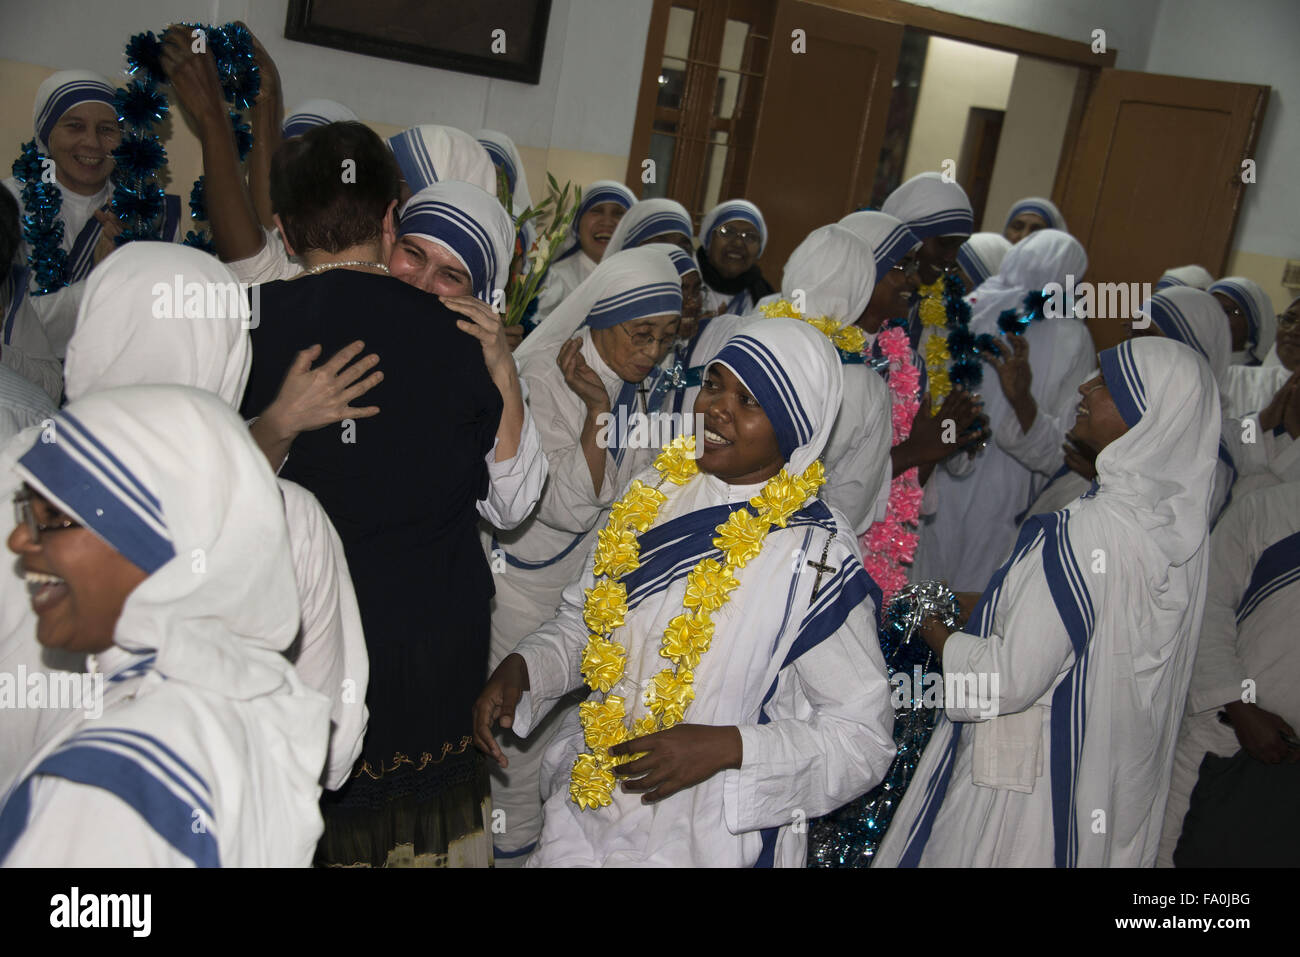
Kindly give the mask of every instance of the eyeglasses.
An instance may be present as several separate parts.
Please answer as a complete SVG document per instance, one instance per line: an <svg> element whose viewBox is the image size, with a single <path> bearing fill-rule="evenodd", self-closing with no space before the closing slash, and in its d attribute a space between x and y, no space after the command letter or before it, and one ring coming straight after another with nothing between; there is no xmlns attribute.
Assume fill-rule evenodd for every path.
<svg viewBox="0 0 1300 957"><path fill-rule="evenodd" d="M624 330L637 350L644 350L653 348L657 350L660 346L669 347L675 342L677 335L675 331L663 337L656 337L647 332L641 332L633 333L627 330L626 325L619 324L619 328Z"/></svg>
<svg viewBox="0 0 1300 957"><path fill-rule="evenodd" d="M891 271L896 270L902 272L904 276L909 277L919 274L920 265L919 261L915 259L909 259L898 263L892 267Z"/></svg>
<svg viewBox="0 0 1300 957"><path fill-rule="evenodd" d="M33 544L40 544L42 533L82 527L78 522L70 519L60 511L30 489L25 488L15 493L13 500L15 520L18 524L25 524L29 532ZM51 522L43 523L38 520L33 504L39 500L55 516Z"/></svg>
<svg viewBox="0 0 1300 957"><path fill-rule="evenodd" d="M1277 324L1278 328L1289 330L1300 324L1300 314L1295 314L1283 313L1276 316Z"/></svg>
<svg viewBox="0 0 1300 957"><path fill-rule="evenodd" d="M723 240L738 238L747 245L756 247L761 244L761 235L753 229L741 229L724 225L716 228L716 235Z"/></svg>

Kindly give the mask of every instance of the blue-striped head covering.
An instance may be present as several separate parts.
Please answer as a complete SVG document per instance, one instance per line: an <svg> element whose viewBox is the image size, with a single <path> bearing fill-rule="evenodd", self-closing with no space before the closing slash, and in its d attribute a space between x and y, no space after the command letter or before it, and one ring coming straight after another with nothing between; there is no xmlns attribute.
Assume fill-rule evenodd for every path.
<svg viewBox="0 0 1300 957"><path fill-rule="evenodd" d="M623 184L612 180L598 180L588 185L574 218L575 230L577 221L587 212L597 205L611 202L616 203L626 210L637 202L635 194Z"/></svg>
<svg viewBox="0 0 1300 957"><path fill-rule="evenodd" d="M664 244L664 250L675 267L680 278L684 278L692 272L699 274L700 270L694 256L686 252L679 247Z"/></svg>
<svg viewBox="0 0 1300 957"><path fill-rule="evenodd" d="M707 364L721 364L735 374L753 395L772 424L781 451L793 473L800 474L823 452L839 411L843 389L843 374L839 356L827 337L808 323L783 319L762 319L743 324Z"/></svg>
<svg viewBox="0 0 1300 957"><path fill-rule="evenodd" d="M605 255L639 246L656 237L671 233L681 233L689 239L694 233L689 214L682 205L670 199L654 198L639 201L631 206L620 221L605 250Z"/></svg>
<svg viewBox="0 0 1300 957"><path fill-rule="evenodd" d="M77 70L55 72L39 86L35 99L33 111L33 125L36 138L42 150L49 151L48 137L60 119L67 111L84 102L102 102L113 107L115 89L105 78L89 71Z"/></svg>
<svg viewBox="0 0 1300 957"><path fill-rule="evenodd" d="M861 210L846 215L838 223L849 229L870 246L875 260L875 272L877 282L909 253L918 247L921 241L908 226L893 216L876 210Z"/></svg>
<svg viewBox="0 0 1300 957"><path fill-rule="evenodd" d="M470 183L491 194L496 195L496 169L491 158L475 138L460 129L437 125L422 125L404 131L387 139L404 179L413 194L436 182L452 180Z"/></svg>
<svg viewBox="0 0 1300 957"><path fill-rule="evenodd" d="M597 267L524 341L514 354L521 361L536 353L554 357L563 343L579 333L584 326L599 329L656 316L681 313L682 304L681 283L677 270L669 258L658 249L641 247L606 253Z"/></svg>
<svg viewBox="0 0 1300 957"><path fill-rule="evenodd" d="M478 131L476 135L479 143L488 154L497 168L505 173L508 186L517 207L521 211L532 204L528 189L527 180L517 148L512 140L504 134L496 131L484 129Z"/></svg>
<svg viewBox="0 0 1300 957"><path fill-rule="evenodd" d="M1276 318L1270 298L1256 282L1244 276L1229 276L1220 279L1210 285L1207 291L1211 294L1218 293L1226 295L1240 307L1245 315L1248 323L1247 351L1253 359L1249 364L1259 364L1272 346L1276 331Z"/></svg>
<svg viewBox="0 0 1300 957"><path fill-rule="evenodd" d="M156 651L158 672L246 700L284 688L286 666L278 653L290 645L298 629L300 610L283 504L276 480L242 420L220 397L199 389L167 384L108 389L82 397L53 417L51 442L40 437L18 461L14 470L34 488L150 576L127 596L113 638L115 644L131 652Z"/></svg>
<svg viewBox="0 0 1300 957"><path fill-rule="evenodd" d="M759 257L765 250L768 239L768 232L762 213L756 205L743 199L736 199L717 204L703 217L698 238L699 245L708 250L713 232L716 227L732 221L744 221L754 226L760 234Z"/></svg>
<svg viewBox="0 0 1300 957"><path fill-rule="evenodd" d="M471 184L455 181L434 183L414 194L402 210L397 231L399 236L413 235L434 242L453 253L470 274L474 295L490 304L495 288L503 287L510 264L514 232L513 222L496 197Z"/></svg>
<svg viewBox="0 0 1300 957"><path fill-rule="evenodd" d="M313 128L336 122L355 122L360 121L354 112L347 107L334 101L326 99L310 99L302 103L286 116L282 124L282 137L288 138L300 135Z"/></svg>
<svg viewBox="0 0 1300 957"><path fill-rule="evenodd" d="M1042 197L1026 197L1013 204L1006 218L1004 225L1004 231L1016 217L1023 213L1031 213L1037 215L1045 221L1047 227L1068 232L1064 218L1060 211L1049 199Z"/></svg>
<svg viewBox="0 0 1300 957"><path fill-rule="evenodd" d="M1100 451L1096 463L1099 485L1097 498L1125 504L1135 532L1145 532L1172 565L1186 562L1204 543L1208 531L1211 488L1217 464L1221 422L1219 393L1208 365L1192 348L1160 337L1143 337L1128 340L1099 354L1102 377L1128 431Z"/></svg>
<svg viewBox="0 0 1300 957"><path fill-rule="evenodd" d="M54 417L54 442L37 441L19 461L19 468L26 480L147 574L152 574L177 555L175 544L158 496L72 411L81 405L76 402Z"/></svg>
<svg viewBox="0 0 1300 957"><path fill-rule="evenodd" d="M924 240L930 237L956 235L969 236L974 232L973 211L964 189L955 182L946 182L938 172L925 172L913 177L895 189L882 204L882 210L907 224L920 240Z"/></svg>
<svg viewBox="0 0 1300 957"><path fill-rule="evenodd" d="M1160 290L1174 286L1188 286L1202 290L1207 290L1214 280L1209 271L1198 265L1187 265L1166 270L1156 283L1156 289Z"/></svg>
<svg viewBox="0 0 1300 957"><path fill-rule="evenodd" d="M1209 293L1188 287L1174 287L1156 293L1142 305L1140 312L1154 323L1166 337L1185 344L1193 349L1207 361L1217 383L1223 387L1231 355L1231 333L1220 306Z"/></svg>
<svg viewBox="0 0 1300 957"><path fill-rule="evenodd" d="M992 276L997 274L1007 253L1011 250L1012 244L999 233L985 232L976 232L958 249L957 262L976 288Z"/></svg>
<svg viewBox="0 0 1300 957"><path fill-rule="evenodd" d="M561 251L554 261L562 260L578 253L581 249L579 231L582 217L594 207L606 203L616 203L625 211L631 208L637 201L635 194L627 187L617 181L609 180L597 180L586 187L569 229L569 234Z"/></svg>
<svg viewBox="0 0 1300 957"><path fill-rule="evenodd" d="M675 283L667 281L641 283L626 289L606 289L588 313L585 325L593 329L605 329L628 322L668 314L680 314L682 303L680 280Z"/></svg>

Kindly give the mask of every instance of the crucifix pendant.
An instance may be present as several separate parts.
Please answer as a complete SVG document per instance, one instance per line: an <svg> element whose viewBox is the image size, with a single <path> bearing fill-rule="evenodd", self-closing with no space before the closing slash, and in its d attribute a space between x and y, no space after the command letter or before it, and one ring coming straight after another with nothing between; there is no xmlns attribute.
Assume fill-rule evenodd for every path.
<svg viewBox="0 0 1300 957"><path fill-rule="evenodd" d="M814 600L817 597L824 574L836 571L833 567L825 564L832 538L828 537L820 561L807 560L806 564L810 567L817 569L817 575L814 584L810 600Z"/></svg>

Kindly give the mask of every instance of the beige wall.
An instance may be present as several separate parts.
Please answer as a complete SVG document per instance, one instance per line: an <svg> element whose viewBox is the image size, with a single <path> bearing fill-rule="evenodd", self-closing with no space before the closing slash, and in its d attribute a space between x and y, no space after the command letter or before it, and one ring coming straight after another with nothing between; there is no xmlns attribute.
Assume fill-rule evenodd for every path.
<svg viewBox="0 0 1300 957"><path fill-rule="evenodd" d="M55 70L10 60L0 60L0 169L6 178L23 143L33 138L31 115L37 87ZM568 179L581 186L600 178L623 180L628 157L599 153L569 150L519 147L534 202L545 198L547 169L562 184ZM168 120L159 130L168 158L169 179L165 185L167 191L181 196L185 213L183 232L191 228L188 213L188 200L193 181L201 174L201 150L197 139L180 115L174 110ZM387 137L402 130L398 125L366 121L380 136Z"/></svg>
<svg viewBox="0 0 1300 957"><path fill-rule="evenodd" d="M987 231L1002 232L1006 215L1013 203L1027 196L1051 196L1079 69L1021 55L1017 60L1011 85L983 222L980 228Z"/></svg>
<svg viewBox="0 0 1300 957"><path fill-rule="evenodd" d="M940 171L944 159L959 160L970 108L1005 109L1017 56L999 51L933 36L929 42L910 142L903 176L904 180L925 171Z"/></svg>
<svg viewBox="0 0 1300 957"><path fill-rule="evenodd" d="M1245 252L1235 248L1229 258L1226 275L1241 275L1256 281L1271 298L1276 312L1280 313L1300 292L1300 288L1287 289L1281 283L1287 258Z"/></svg>

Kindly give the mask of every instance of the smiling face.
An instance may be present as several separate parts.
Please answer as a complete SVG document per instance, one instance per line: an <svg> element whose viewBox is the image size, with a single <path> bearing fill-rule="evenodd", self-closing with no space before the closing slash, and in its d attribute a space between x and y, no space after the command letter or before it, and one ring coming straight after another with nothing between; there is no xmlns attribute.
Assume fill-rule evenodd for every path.
<svg viewBox="0 0 1300 957"><path fill-rule="evenodd" d="M1238 303L1229 296L1217 291L1212 294L1223 310L1229 322L1232 341L1232 352L1239 352L1245 349L1248 343L1249 323L1245 312Z"/></svg>
<svg viewBox="0 0 1300 957"><path fill-rule="evenodd" d="M680 322L679 314L666 314L619 324L608 328L591 330L592 341L602 360L625 382L639 383L644 380L665 357L676 339Z"/></svg>
<svg viewBox="0 0 1300 957"><path fill-rule="evenodd" d="M919 266L914 253L909 253L898 263L879 278L864 312L856 323L869 333L876 333L886 320L908 316L912 300L919 287Z"/></svg>
<svg viewBox="0 0 1300 957"><path fill-rule="evenodd" d="M919 276L921 285L929 285L939 279L947 270L956 268L958 251L969 236L936 236L924 240L917 254L920 272Z"/></svg>
<svg viewBox="0 0 1300 957"><path fill-rule="evenodd" d="M579 241L583 252L595 262L600 263L609 240L626 211L619 203L610 201L596 204L583 214L578 225Z"/></svg>
<svg viewBox="0 0 1300 957"><path fill-rule="evenodd" d="M730 220L715 227L710 237L708 252L709 261L725 279L732 279L748 271L754 264L758 257L761 244L761 235L754 225L744 220Z"/></svg>
<svg viewBox="0 0 1300 957"><path fill-rule="evenodd" d="M45 499L32 491L30 506L39 525L47 527L35 541L26 522L18 522L8 539L8 546L18 557L27 581L32 607L38 617L37 640L44 646L82 653L102 652L112 645L115 628L127 597L148 575L85 527L58 528L67 517Z"/></svg>
<svg viewBox="0 0 1300 957"><path fill-rule="evenodd" d="M62 186L80 195L93 195L104 187L114 167L114 161L110 154L121 142L121 131L113 108L102 102L83 102L64 113L49 135L49 154L55 163L57 179Z"/></svg>
<svg viewBox="0 0 1300 957"><path fill-rule="evenodd" d="M1082 398L1076 409L1076 421L1069 434L1073 438L1099 453L1108 445L1126 433L1129 428L1125 423L1101 375L1100 374L1077 388Z"/></svg>
<svg viewBox="0 0 1300 957"><path fill-rule="evenodd" d="M695 414L704 416L703 445L698 465L701 470L735 486L762 483L778 473L785 463L775 432L767 415L752 394L730 369L715 363L707 368L694 408Z"/></svg>
<svg viewBox="0 0 1300 957"><path fill-rule="evenodd" d="M1030 212L1022 212L1012 219L1007 225L1004 231L1004 236L1013 246L1033 232L1049 227L1047 221L1038 214Z"/></svg>
<svg viewBox="0 0 1300 957"><path fill-rule="evenodd" d="M392 275L422 290L441 296L472 296L474 292L469 272L459 259L444 246L422 237L408 235L398 238L390 253L388 265Z"/></svg>

